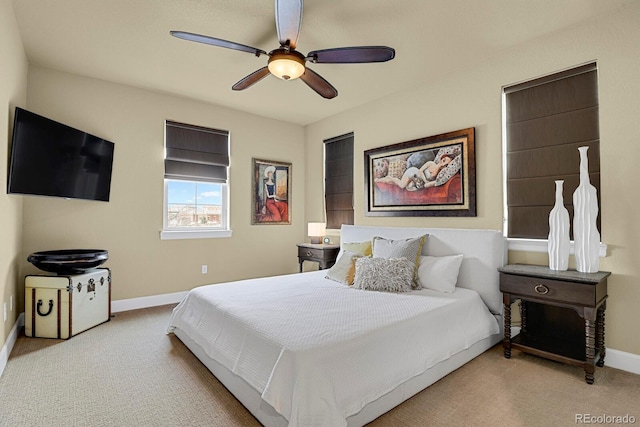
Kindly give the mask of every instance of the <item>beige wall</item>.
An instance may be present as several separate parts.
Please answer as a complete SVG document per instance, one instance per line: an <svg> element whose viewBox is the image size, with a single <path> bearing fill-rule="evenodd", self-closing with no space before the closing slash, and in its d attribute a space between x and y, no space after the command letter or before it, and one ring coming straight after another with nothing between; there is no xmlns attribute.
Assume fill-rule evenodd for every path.
<svg viewBox="0 0 640 427"><path fill-rule="evenodd" d="M15 292L22 293L21 275L38 272L23 260L32 251L74 247L96 247L109 249L114 281L113 296L115 300L182 291L200 284L297 271L295 243L305 239L305 221L323 219L322 139L355 131L355 203L357 224L502 229L501 87L594 60L599 64L602 189L602 240L609 245L609 256L602 260L601 268L611 271L607 317L607 346L640 355L640 337L634 332L640 325L640 314L635 308L640 299L638 262L640 202L637 197L635 167L640 162L640 128L634 124L640 116L640 51L640 6L637 2L616 13L527 44L476 65L453 60L449 77L381 100L303 128L207 104L31 66L28 71L9 0L0 0L0 100L0 135L8 135L14 105L25 105L31 110L114 141L116 145L111 199L110 203L0 195L0 294L5 300ZM472 126L476 128L477 218L377 218L364 216L363 150ZM173 241L161 241L158 234L162 225L162 154L163 122L165 118L231 130L231 218L233 238ZM250 226L250 169L252 157L293 162L292 226ZM544 254L511 253L510 262L546 263ZM21 299L0 336L1 346L23 307ZM0 177L6 178L6 150L0 150ZM209 274L201 275L200 264L209 264Z"/></svg>
<svg viewBox="0 0 640 427"><path fill-rule="evenodd" d="M17 304L17 298L19 291L18 275L20 260L22 209L22 196L10 196L6 194L6 186L7 168L10 139L15 106L26 106L26 85L27 63L14 15L11 0L0 0L0 154L0 323L0 348L2 348L22 309ZM7 305L7 320L3 321L3 302ZM13 307L11 310L10 299L13 295Z"/></svg>
<svg viewBox="0 0 640 427"><path fill-rule="evenodd" d="M354 196L356 224L374 225L422 226L503 229L502 174L501 87L595 60L598 64L600 102L602 239L609 247L608 257L601 260L601 269L611 271L606 319L606 343L611 348L640 355L640 336L635 332L640 326L640 273L638 269L640 257L640 201L637 188L637 166L640 162L640 100L640 3L634 2L616 13L531 42L481 63L466 63L452 54L451 73L447 78L381 100L306 127L307 188L306 211L308 218L321 216L323 207L322 170L322 140L351 131L355 132L355 181ZM477 208L479 214L474 218L390 218L368 217L364 216L364 150L468 127L476 127ZM511 252L510 262L547 264L546 254L517 253Z"/></svg>
<svg viewBox="0 0 640 427"><path fill-rule="evenodd" d="M194 101L31 66L28 75L28 109L115 142L115 149L111 195L109 203L24 196L24 232L22 258L35 251L68 248L103 248L109 251L110 258L107 264L112 270L114 300L118 300L183 291L199 285L260 276L297 272L296 243L305 238L304 221L304 131L302 127ZM231 167L230 171L231 207L230 224L234 234L231 238L160 241L159 235L162 225L163 189L163 139L165 119L230 130L231 140ZM251 226L251 158L292 162L292 225ZM25 262L22 272L27 274L39 271ZM208 264L208 274L201 274L201 264Z"/></svg>

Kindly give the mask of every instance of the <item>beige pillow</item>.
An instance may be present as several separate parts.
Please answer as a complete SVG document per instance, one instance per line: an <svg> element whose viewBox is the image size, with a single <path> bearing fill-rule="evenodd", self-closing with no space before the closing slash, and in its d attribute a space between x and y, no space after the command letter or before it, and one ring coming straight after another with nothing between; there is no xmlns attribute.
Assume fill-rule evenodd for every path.
<svg viewBox="0 0 640 427"><path fill-rule="evenodd" d="M389 259L398 258L405 258L411 262L414 267L414 278L412 286L413 289L418 289L421 287L418 281L418 270L421 252L424 244L428 235L424 235L419 237L399 240L394 240L382 238L377 236L373 238L372 250L374 259L376 257Z"/></svg>
<svg viewBox="0 0 640 427"><path fill-rule="evenodd" d="M372 245L371 241L364 241L366 242L361 242L343 243L342 246L344 251L346 251L363 256L372 256Z"/></svg>
<svg viewBox="0 0 640 427"><path fill-rule="evenodd" d="M355 260L362 256L348 251L343 253L333 266L329 269L325 278L347 285L352 285L354 281L355 271Z"/></svg>

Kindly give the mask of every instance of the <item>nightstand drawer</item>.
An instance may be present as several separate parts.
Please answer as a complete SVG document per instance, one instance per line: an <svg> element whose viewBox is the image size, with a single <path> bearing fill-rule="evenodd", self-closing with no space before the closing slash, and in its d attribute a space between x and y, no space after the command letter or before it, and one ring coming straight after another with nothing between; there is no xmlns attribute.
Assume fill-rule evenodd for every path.
<svg viewBox="0 0 640 427"><path fill-rule="evenodd" d="M569 304L575 304L587 306L594 306L603 298L607 295L606 282L597 284L587 284L541 278L522 276L502 273L500 276L500 290L505 293L509 293L515 296L531 297L543 301L554 301Z"/></svg>
<svg viewBox="0 0 640 427"><path fill-rule="evenodd" d="M325 255L325 251L322 249L311 248L305 247L298 247L298 257L318 259L319 260L323 259Z"/></svg>
<svg viewBox="0 0 640 427"><path fill-rule="evenodd" d="M302 272L302 265L304 261L311 261L319 263L319 268L322 269L330 268L335 262L340 249L340 245L320 244L313 244L302 243L298 244L298 256L300 268L300 272Z"/></svg>

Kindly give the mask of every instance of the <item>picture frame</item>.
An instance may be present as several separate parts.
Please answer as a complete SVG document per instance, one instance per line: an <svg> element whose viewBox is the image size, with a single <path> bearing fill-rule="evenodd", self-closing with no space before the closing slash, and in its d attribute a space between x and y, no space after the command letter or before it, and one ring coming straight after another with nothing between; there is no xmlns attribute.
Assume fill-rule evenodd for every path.
<svg viewBox="0 0 640 427"><path fill-rule="evenodd" d="M476 216L475 137L475 128L468 128L438 135L426 137L364 151L365 171L365 216Z"/></svg>
<svg viewBox="0 0 640 427"><path fill-rule="evenodd" d="M291 182L292 164L278 161L263 160L252 158L252 206L251 225L264 225L291 224Z"/></svg>

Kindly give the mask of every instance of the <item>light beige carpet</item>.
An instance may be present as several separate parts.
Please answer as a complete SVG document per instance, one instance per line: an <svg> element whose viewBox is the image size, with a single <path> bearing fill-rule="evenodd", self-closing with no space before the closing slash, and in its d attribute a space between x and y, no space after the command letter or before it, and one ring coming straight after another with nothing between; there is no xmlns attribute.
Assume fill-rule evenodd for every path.
<svg viewBox="0 0 640 427"><path fill-rule="evenodd" d="M19 337L0 380L0 426L16 427L23 426L259 426L251 415L186 348L176 337L165 333L172 305L116 314L112 320L65 341ZM373 422L374 426L576 426L576 413L597 416L633 416L640 426L640 376L606 367L596 369L596 383L591 386L585 384L581 368L559 364L515 351L511 360L503 359L501 347L497 346Z"/></svg>

